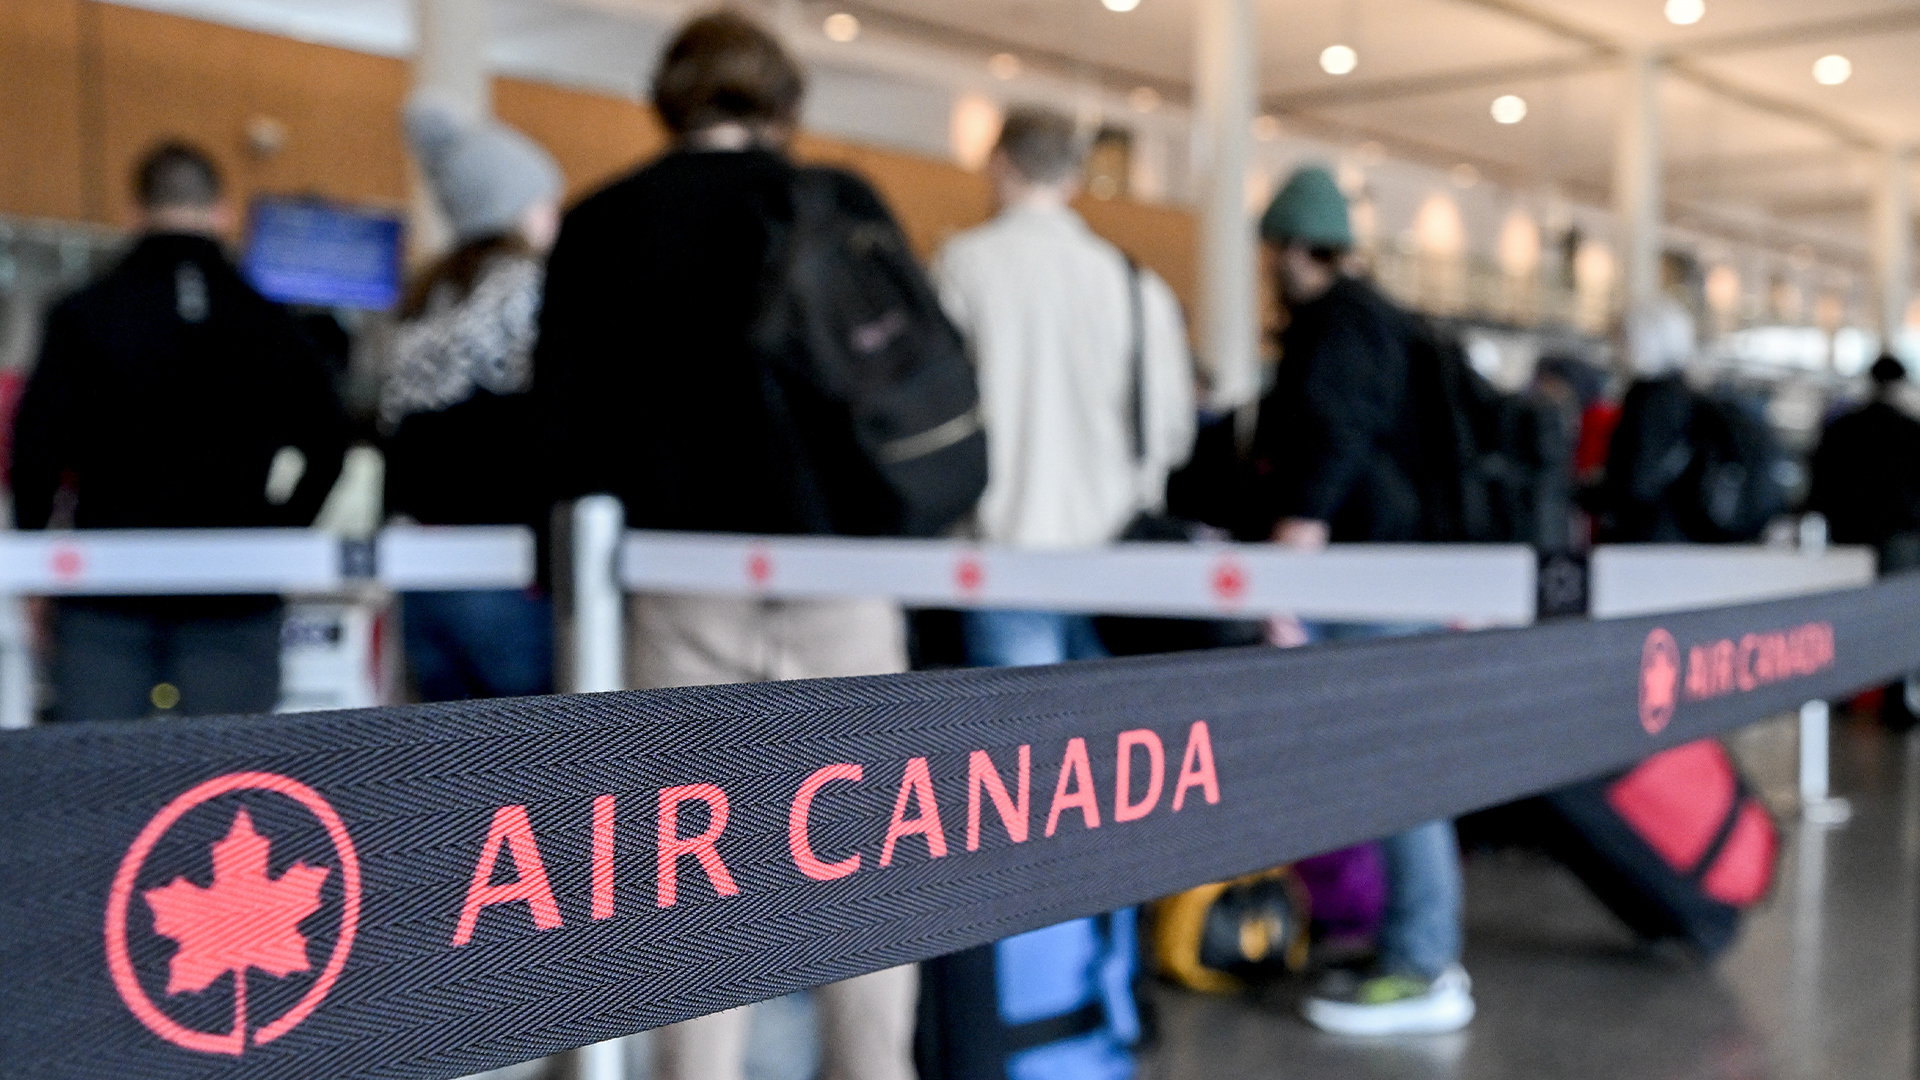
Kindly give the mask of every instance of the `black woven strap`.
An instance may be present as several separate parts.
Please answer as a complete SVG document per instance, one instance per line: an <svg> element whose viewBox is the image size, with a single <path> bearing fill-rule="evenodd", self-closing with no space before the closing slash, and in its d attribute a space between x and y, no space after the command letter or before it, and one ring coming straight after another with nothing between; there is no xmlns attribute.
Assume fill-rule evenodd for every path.
<svg viewBox="0 0 1920 1080"><path fill-rule="evenodd" d="M283 717L41 728L0 738L0 1058L9 1074L45 1078L449 1078L1085 916L1618 769L1650 753L1895 676L1920 662L1920 579L1898 579L1862 591L1665 617L1281 650L1253 649L1059 666L450 704Z"/></svg>

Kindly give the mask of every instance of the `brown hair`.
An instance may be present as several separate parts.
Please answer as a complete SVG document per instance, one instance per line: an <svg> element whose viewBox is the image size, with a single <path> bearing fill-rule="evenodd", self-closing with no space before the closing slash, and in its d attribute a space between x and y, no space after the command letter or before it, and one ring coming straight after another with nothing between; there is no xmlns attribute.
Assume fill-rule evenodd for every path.
<svg viewBox="0 0 1920 1080"><path fill-rule="evenodd" d="M666 126L678 136L731 121L794 126L804 89L804 76L775 36L747 17L730 11L718 11L695 18L684 26L664 54L652 88L653 102Z"/></svg>
<svg viewBox="0 0 1920 1080"><path fill-rule="evenodd" d="M1047 184L1063 180L1076 173L1082 166L1085 148L1072 119L1061 112L1037 106L1017 106L1007 111L995 150L1004 154L1019 174L1028 181Z"/></svg>
<svg viewBox="0 0 1920 1080"><path fill-rule="evenodd" d="M504 233L471 239L432 264L409 285L400 308L401 317L407 319L419 318L424 313L435 291L444 284L454 289L456 302L463 300L471 293L485 264L495 255L532 256L532 247L517 233Z"/></svg>
<svg viewBox="0 0 1920 1080"><path fill-rule="evenodd" d="M139 206L145 210L180 208L204 209L217 203L224 191L220 170L208 155L197 147L181 141L166 141L150 149L143 157L134 172L134 192Z"/></svg>

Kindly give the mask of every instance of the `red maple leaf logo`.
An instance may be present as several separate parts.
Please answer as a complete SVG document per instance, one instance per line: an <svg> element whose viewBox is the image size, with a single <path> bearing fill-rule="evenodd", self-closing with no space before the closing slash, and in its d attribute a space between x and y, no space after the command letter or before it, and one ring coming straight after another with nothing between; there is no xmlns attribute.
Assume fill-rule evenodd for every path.
<svg viewBox="0 0 1920 1080"><path fill-rule="evenodd" d="M1650 734L1657 734L1667 726L1675 711L1677 686L1681 673L1680 655L1677 644L1670 633L1662 628L1655 628L1648 636L1643 647L1640 699L1640 717L1643 728Z"/></svg>
<svg viewBox="0 0 1920 1080"><path fill-rule="evenodd" d="M203 992L228 970L235 974L235 1032L246 1031L245 978L249 966L280 978L310 969L306 940L297 925L320 908L320 889L330 870L296 863L277 879L269 878L270 841L257 832L246 809L238 810L226 838L212 844L213 885L205 889L182 877L143 894L154 915L154 931L177 942L180 947L171 960L166 994Z"/></svg>

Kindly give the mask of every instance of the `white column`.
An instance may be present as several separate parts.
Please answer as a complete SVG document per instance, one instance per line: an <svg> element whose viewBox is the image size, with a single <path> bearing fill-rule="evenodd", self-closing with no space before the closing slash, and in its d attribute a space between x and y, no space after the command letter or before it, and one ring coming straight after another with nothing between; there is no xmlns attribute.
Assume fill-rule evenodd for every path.
<svg viewBox="0 0 1920 1080"><path fill-rule="evenodd" d="M1914 163L1913 146L1897 146L1885 151L1882 163L1882 175L1875 191L1872 212L1874 281L1882 345L1890 351L1905 325L1906 312L1912 295L1914 260L1914 232L1911 176Z"/></svg>
<svg viewBox="0 0 1920 1080"><path fill-rule="evenodd" d="M487 62L491 33L491 5L489 0L415 0L417 46L413 68L412 88L415 93L426 92L472 121L492 114L491 73ZM451 231L416 168L411 178L408 257L413 264L422 264L451 247Z"/></svg>
<svg viewBox="0 0 1920 1080"><path fill-rule="evenodd" d="M1258 324L1256 238L1246 203L1246 178L1252 151L1252 125L1257 106L1256 26L1253 0L1199 0L1195 80L1194 155L1202 212L1199 246L1199 338L1202 357L1212 373L1216 406L1231 407L1249 402L1258 392Z"/></svg>
<svg viewBox="0 0 1920 1080"><path fill-rule="evenodd" d="M1622 230L1621 268L1628 308L1655 299L1660 289L1663 213L1662 131L1660 94L1664 61L1652 53L1635 53L1627 55L1623 72L1624 91L1616 136L1613 205Z"/></svg>

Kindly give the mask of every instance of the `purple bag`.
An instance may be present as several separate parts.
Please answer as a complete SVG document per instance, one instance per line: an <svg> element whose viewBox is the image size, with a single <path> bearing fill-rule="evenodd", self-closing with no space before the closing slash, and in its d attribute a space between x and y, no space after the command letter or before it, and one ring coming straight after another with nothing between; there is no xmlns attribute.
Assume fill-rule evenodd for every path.
<svg viewBox="0 0 1920 1080"><path fill-rule="evenodd" d="M1384 859L1378 843L1370 842L1294 862L1293 869L1311 897L1312 926L1317 937L1352 937L1373 935L1382 923L1386 906L1387 892Z"/></svg>

